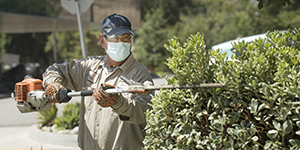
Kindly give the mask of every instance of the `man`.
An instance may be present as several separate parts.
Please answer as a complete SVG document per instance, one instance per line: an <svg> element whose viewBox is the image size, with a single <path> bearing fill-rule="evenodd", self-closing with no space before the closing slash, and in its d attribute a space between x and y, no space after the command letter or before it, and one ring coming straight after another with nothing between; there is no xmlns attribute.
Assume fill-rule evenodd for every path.
<svg viewBox="0 0 300 150"><path fill-rule="evenodd" d="M81 102L81 110L79 127L78 142L80 148L86 150L137 150L143 147L143 140L145 135L144 128L146 124L145 111L150 108L149 104L152 98L150 94L134 94L130 93L114 94L108 94L104 89L113 88L119 88L128 86L121 78L121 76L126 78L134 82L146 85L153 85L152 79L147 69L140 63L136 60L131 52L134 34L132 30L130 21L125 17L121 15L113 14L104 19L102 23L101 30L102 35L99 38L102 47L105 48L106 56L93 56L82 59L76 59L67 64L54 64L47 69L43 76L43 84L45 87L45 94L51 102L61 102L58 97L58 93L61 88L66 88L77 91L86 90L93 90L93 95L84 97Z"/></svg>

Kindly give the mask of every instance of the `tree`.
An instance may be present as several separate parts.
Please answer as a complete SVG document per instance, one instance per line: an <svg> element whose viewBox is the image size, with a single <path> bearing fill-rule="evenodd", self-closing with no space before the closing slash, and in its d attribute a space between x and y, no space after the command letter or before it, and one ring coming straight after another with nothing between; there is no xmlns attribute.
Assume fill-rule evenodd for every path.
<svg viewBox="0 0 300 150"><path fill-rule="evenodd" d="M213 45L240 37L264 33L270 30L286 30L289 28L296 28L300 22L300 15L299 11L300 5L300 1L294 1L292 6L283 6L279 8L273 5L268 6L263 9L257 9L258 2L250 0L216 0L212 1L208 0L203 0L199 1L195 0L190 0L189 5L185 5L179 2L180 6L175 5L179 8L177 9L172 9L173 5L168 6L161 1L157 0L147 6L143 6L151 2L142 2L143 10L143 20L141 29L137 30L137 34L135 50L135 54L139 60L147 66L160 70L159 66L165 66L164 61L171 55L163 47L163 43L167 43L166 40L176 36L181 41L193 34L200 32L204 33L207 49L210 49ZM176 16L169 20L167 16ZM175 13L169 11L171 10L177 12Z"/></svg>
<svg viewBox="0 0 300 150"><path fill-rule="evenodd" d="M0 59L2 55L3 54L7 51L5 47L6 43L10 41L10 39L6 37L8 36L5 34L0 34L1 35L0 40ZM1 61L0 63L1 65Z"/></svg>
<svg viewBox="0 0 300 150"><path fill-rule="evenodd" d="M164 63L166 59L171 54L165 50L163 46L167 41L167 40L173 36L169 32L172 27L180 20L180 15L185 14L190 14L190 12L194 6L193 0L184 0L186 1L181 0L177 1L169 0L157 0L151 1L141 0L142 12L142 27L136 31L136 37L134 49L134 53L137 59L149 68L153 68L157 71L162 71L168 69Z"/></svg>
<svg viewBox="0 0 300 150"><path fill-rule="evenodd" d="M76 58L82 58L82 52L81 48L79 32L77 31L68 31L64 32L57 32L55 33L58 62L61 62L70 61ZM85 34L85 39L87 50L88 55L103 55L105 54L105 50L101 47L100 42L99 43L97 36L101 33L98 31L86 31ZM45 53L49 53L52 51L53 47L53 35L49 35L48 38L47 42L45 46L44 51ZM50 61L51 64L55 61Z"/></svg>
<svg viewBox="0 0 300 150"><path fill-rule="evenodd" d="M145 19L149 19L148 21L142 24L142 28L138 30L137 30L136 34L137 36L134 47L133 52L138 60L139 60L146 66L150 69L158 67L162 70L164 69L165 65L162 65L165 60L164 58L170 54L167 51L163 49L162 45L165 43L167 38L168 38L167 34L167 30L164 28L166 20L164 20L162 13L163 9L157 9L153 14L149 14L151 13L146 14Z"/></svg>

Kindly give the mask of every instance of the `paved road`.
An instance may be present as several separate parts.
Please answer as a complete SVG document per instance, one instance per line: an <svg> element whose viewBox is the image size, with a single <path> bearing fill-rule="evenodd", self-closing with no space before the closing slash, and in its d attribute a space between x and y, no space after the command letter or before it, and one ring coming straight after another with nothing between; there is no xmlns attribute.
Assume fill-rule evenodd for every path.
<svg viewBox="0 0 300 150"><path fill-rule="evenodd" d="M17 126L12 127L0 127L0 150L80 150L80 148L75 144L71 146L71 145L52 144L48 142L43 142L35 140L29 137L29 134L32 133L32 126ZM52 136L51 139L57 139L57 136ZM46 137L41 134L40 138L44 138ZM64 138L59 138L59 139L63 140L67 140ZM76 142L76 138L75 137L74 142Z"/></svg>
<svg viewBox="0 0 300 150"><path fill-rule="evenodd" d="M37 123L42 120L39 120L35 118L40 114L38 112L22 113L20 113L20 112L16 106L16 103L13 98L2 98L4 99L0 99L0 128L2 127L21 126L29 126ZM63 108L67 103L65 104L57 104L58 111L58 115L61 114L61 111ZM78 101L80 101L79 97L75 98L73 98L71 102Z"/></svg>
<svg viewBox="0 0 300 150"><path fill-rule="evenodd" d="M38 113L37 112L29 113L20 113L16 106L16 103L13 98L3 98L5 99L0 99L0 127L7 126L28 126L34 124L35 124L39 121L34 117L36 117Z"/></svg>

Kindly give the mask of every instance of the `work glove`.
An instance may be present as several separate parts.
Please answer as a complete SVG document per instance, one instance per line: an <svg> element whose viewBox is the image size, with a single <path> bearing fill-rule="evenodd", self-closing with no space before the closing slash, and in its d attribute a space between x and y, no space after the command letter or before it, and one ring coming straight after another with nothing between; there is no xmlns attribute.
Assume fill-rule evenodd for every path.
<svg viewBox="0 0 300 150"><path fill-rule="evenodd" d="M118 105L116 106L120 105L120 95L116 94L111 94L106 92L105 90L113 88L115 88L115 86L108 84L105 83L101 84L101 87L93 90L93 94L92 95L93 97L100 106L105 107L110 107L114 105L114 106Z"/></svg>
<svg viewBox="0 0 300 150"><path fill-rule="evenodd" d="M45 95L47 100L48 99L49 102L54 103L59 103L63 102L59 99L59 91L63 88L65 87L58 83L54 83L49 85L48 85L45 90Z"/></svg>

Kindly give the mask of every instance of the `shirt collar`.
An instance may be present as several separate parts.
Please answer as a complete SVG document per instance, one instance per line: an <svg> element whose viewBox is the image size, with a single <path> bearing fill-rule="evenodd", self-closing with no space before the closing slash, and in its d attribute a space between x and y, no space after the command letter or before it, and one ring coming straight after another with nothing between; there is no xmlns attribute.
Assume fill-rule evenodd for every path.
<svg viewBox="0 0 300 150"><path fill-rule="evenodd" d="M132 53L129 55L129 56L120 67L121 70L122 68L123 72L124 72L128 70L129 70L129 69L132 65L135 60L135 59Z"/></svg>

